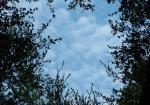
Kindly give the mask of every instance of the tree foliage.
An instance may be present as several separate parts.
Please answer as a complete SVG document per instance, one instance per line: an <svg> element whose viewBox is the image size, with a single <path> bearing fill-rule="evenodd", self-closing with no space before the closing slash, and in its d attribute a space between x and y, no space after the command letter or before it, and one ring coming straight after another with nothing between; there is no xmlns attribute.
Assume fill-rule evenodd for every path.
<svg viewBox="0 0 150 105"><path fill-rule="evenodd" d="M113 73L118 75L120 81L124 84L123 88L114 92L117 104L122 105L144 105L149 102L147 99L148 96L150 96L150 90L149 92L150 84L149 77L150 73L149 69L150 63L150 8L150 1L148 0L119 0L121 1L113 0L106 0L110 3L114 3L119 2L119 6L118 11L115 12L111 15L113 16L114 14L118 14L119 18L119 20L109 20L111 26L113 30L114 31L112 31L114 35L118 35L118 37L123 39L121 45L119 46L110 46L110 48L114 50L111 53L114 59L112 62L115 66L118 71ZM110 72L111 75L114 69L108 68ZM116 78L116 75L112 76Z"/></svg>
<svg viewBox="0 0 150 105"><path fill-rule="evenodd" d="M43 62L50 62L48 61L44 61L44 59L48 49L50 49L50 45L57 41L57 40L61 40L60 38L56 39L52 39L49 35L47 39L46 39L42 37L42 33L46 28L48 26L49 22L43 25L41 29L38 29L36 32L34 29L34 25L30 20L34 21L34 17L32 16L33 12L37 10L37 8L32 9L22 8L18 8L15 4L19 2L18 0L14 1L8 1L4 0L1 2L0 9L0 103L1 105L13 103L14 105L17 104L24 104L28 103L33 104L34 102L32 98L33 94L35 90L41 89L41 69Z"/></svg>
<svg viewBox="0 0 150 105"><path fill-rule="evenodd" d="M84 10L89 10L93 11L95 6L94 3L93 5L91 0L65 0L65 2L70 1L68 5L68 9L76 9L76 7L82 8Z"/></svg>

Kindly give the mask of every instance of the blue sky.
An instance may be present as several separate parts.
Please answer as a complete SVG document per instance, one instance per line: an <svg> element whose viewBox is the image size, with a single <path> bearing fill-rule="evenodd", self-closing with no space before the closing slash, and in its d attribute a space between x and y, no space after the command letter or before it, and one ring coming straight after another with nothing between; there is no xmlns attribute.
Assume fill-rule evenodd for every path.
<svg viewBox="0 0 150 105"><path fill-rule="evenodd" d="M111 29L108 23L108 18L109 20L108 14L113 12L116 8L116 6L107 4L106 0L97 0L96 4L95 11L93 12L88 11L84 12L78 8L75 10L68 11L66 5L63 0L56 0L53 5L54 5L56 13L56 18L52 20L52 22L49 27L45 30L44 35L52 35L50 36L55 38L59 37L62 37L63 39L61 42L56 45L52 46L51 50L50 50L45 58L53 60L51 64L45 65L44 70L45 68L45 72L50 73L52 76L56 74L57 68L61 66L61 65L64 60L64 66L62 70L62 73L66 74L66 75L70 73L71 75L69 79L68 78L68 82L73 89L77 89L83 93L88 89L90 88L90 83L94 83L95 90L96 89L106 94L110 94L111 92L112 87L120 87L120 83L113 83L111 79L107 75L105 71L105 68L101 65L99 61L100 59L106 63L107 63L108 60L111 60L111 55L106 51L110 51L107 47L107 45L118 45L119 42L117 38L110 33ZM46 22L49 18L50 16L48 8L43 0L39 2L35 3L29 6L36 7L36 5L39 9L39 11L35 13L36 19L36 27L40 27L40 26L42 22Z"/></svg>

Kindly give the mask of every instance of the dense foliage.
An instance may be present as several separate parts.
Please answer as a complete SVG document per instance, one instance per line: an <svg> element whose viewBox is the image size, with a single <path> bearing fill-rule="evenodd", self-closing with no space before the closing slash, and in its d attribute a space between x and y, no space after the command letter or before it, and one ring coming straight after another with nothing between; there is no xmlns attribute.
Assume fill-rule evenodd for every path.
<svg viewBox="0 0 150 105"><path fill-rule="evenodd" d="M120 105L147 105L145 104L150 102L146 99L150 96L150 90L149 92L150 87L150 83L149 78L150 73L149 69L150 63L150 0L118 0L120 1L114 0L108 0L109 3L120 3L118 11L115 12L111 15L113 16L114 14L118 14L119 18L118 20L109 20L111 26L113 30L113 34L118 36L119 38L123 39L122 42L123 43L119 46L110 46L111 49L113 49L113 52L111 53L114 58L113 62L111 63L115 64L116 68L118 71L114 73L113 71L114 70L109 67L107 68L110 74L115 78L119 79L124 85L122 89L113 91L115 92L114 96L116 100L116 103Z"/></svg>
<svg viewBox="0 0 150 105"><path fill-rule="evenodd" d="M38 31L34 30L34 24L30 21L34 21L34 17L32 16L33 12L37 10L37 8L29 9L23 8L19 8L15 5L19 2L17 1L11 1L5 0L1 2L0 9L0 101L1 105L10 104L22 104L29 103L33 104L34 102L33 100L35 91L42 89L41 84L41 67L43 62L50 62L48 61L44 61L44 58L48 49L50 49L50 45L56 41L61 39L51 39L49 35L48 39L42 38L42 33L44 29L48 26L49 22L46 24L44 24L42 28L37 30Z"/></svg>

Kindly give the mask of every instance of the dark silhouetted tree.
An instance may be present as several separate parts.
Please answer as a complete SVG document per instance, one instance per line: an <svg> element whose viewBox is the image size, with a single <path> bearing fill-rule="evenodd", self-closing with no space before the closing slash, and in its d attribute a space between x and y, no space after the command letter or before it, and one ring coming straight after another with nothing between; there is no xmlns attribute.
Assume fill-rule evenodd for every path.
<svg viewBox="0 0 150 105"><path fill-rule="evenodd" d="M116 79L119 79L123 84L123 88L119 89L121 90L115 90L114 88L114 95L113 97L115 101L114 103L121 105L146 105L146 103L150 103L149 102L148 98L150 97L150 82L149 78L150 74L149 68L150 64L150 0L106 0L110 3L119 3L119 10L110 15L112 16L116 14L120 17L119 18L118 20L109 20L111 26L113 30L112 33L122 40L122 44L119 46L108 46L113 50L111 53L114 59L111 63L115 64L115 69L119 70L117 72L112 70L113 69L108 66L106 67L109 74Z"/></svg>
<svg viewBox="0 0 150 105"><path fill-rule="evenodd" d="M34 30L34 24L31 22L34 21L33 12L37 10L37 8L32 9L24 8L19 8L15 5L20 1L16 0L2 0L0 3L0 103L1 105L20 104L31 104L33 105L35 100L31 99L33 98L33 93L37 90L41 90L42 86L41 85L41 76L42 66L43 62L51 62L49 61L44 61L45 56L50 47L51 44L55 44L56 41L61 40L61 38L55 39L51 39L50 35L48 38L43 38L42 33L46 28L50 22L50 21L45 24L43 24L42 28L37 30L38 31Z"/></svg>

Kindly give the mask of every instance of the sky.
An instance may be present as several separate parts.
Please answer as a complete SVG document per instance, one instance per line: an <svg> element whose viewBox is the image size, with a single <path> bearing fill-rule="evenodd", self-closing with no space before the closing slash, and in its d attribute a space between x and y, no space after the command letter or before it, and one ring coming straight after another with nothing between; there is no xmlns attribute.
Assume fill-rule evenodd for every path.
<svg viewBox="0 0 150 105"><path fill-rule="evenodd" d="M78 8L76 10L72 10L68 11L66 5L63 0L56 0L53 4L54 8L55 8L56 18L52 20L51 24L48 27L44 32L44 35L49 35L53 38L61 37L63 40L55 45L52 46L47 55L45 59L51 59L52 61L51 63L44 66L45 72L53 76L57 74L57 68L61 67L63 61L64 65L61 71L61 73L66 75L71 74L70 78L68 80L69 85L75 89L76 89L83 93L90 88L92 82L95 89L107 95L110 95L113 87L118 88L121 86L117 81L116 83L112 82L112 78L108 77L104 67L99 61L100 60L107 64L112 58L109 53L110 49L106 45L118 45L120 42L116 37L111 34L111 29L108 22L109 17L108 14L113 12L117 9L117 5L111 5L106 2L106 0L98 0L94 2L96 5L94 12L88 11L84 11ZM44 22L45 22L51 17L47 4L42 0L39 2L35 3L29 6L34 7L39 7L38 12L35 13L36 21L35 26L38 27Z"/></svg>

